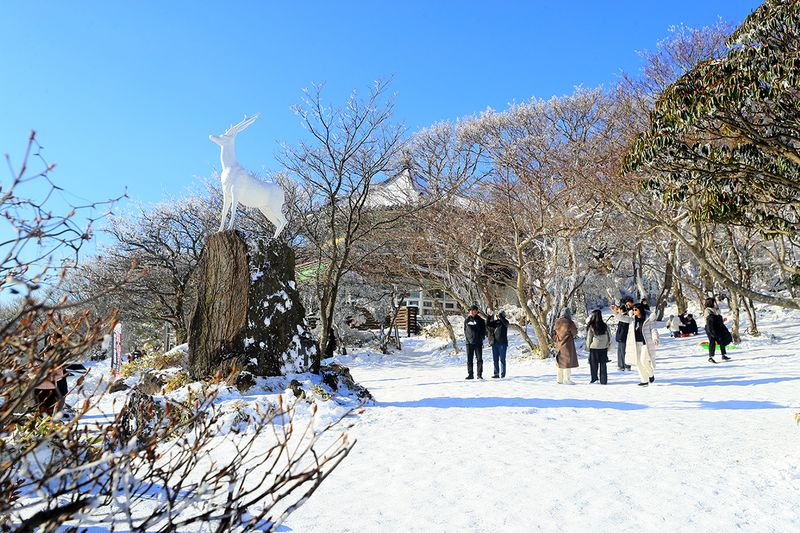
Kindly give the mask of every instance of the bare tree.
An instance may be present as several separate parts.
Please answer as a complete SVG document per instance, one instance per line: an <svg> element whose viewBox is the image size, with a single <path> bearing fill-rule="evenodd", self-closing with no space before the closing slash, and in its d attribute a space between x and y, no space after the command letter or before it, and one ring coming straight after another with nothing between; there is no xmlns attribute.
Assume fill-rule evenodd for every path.
<svg viewBox="0 0 800 533"><path fill-rule="evenodd" d="M98 256L84 263L71 285L76 293L87 291L94 292L99 288L111 286L120 273L134 267L138 275L135 281L113 294L113 305L120 307L123 320L166 322L175 330L177 343L187 342L185 319L187 308L186 300L192 273L202 253L205 236L214 231L218 214L208 196L195 194L162 202L151 207L139 205L131 213L110 218L106 228L113 241Z"/></svg>
<svg viewBox="0 0 800 533"><path fill-rule="evenodd" d="M393 101L384 99L387 82L377 82L362 101L354 92L343 108L325 107L319 85L307 92L304 104L295 108L311 138L294 148L287 148L283 161L288 171L302 183L302 193L295 196L289 210L294 211L300 237L309 256L305 260L318 266L315 284L320 315L320 346L326 345L333 322L341 277L375 250L375 235L394 226L402 219L402 213L370 209L368 199L375 181L383 173L389 171L400 147L402 128L392 123ZM310 365L315 372L319 371L320 361L318 356Z"/></svg>
<svg viewBox="0 0 800 533"><path fill-rule="evenodd" d="M492 171L491 178L482 184L483 211L481 220L493 244L478 253L485 263L507 271L511 276L498 278L515 292L518 304L532 327L537 343L528 338L529 346L543 358L550 354L550 331L557 309L582 300L582 288L590 272L596 266L585 251L589 243L588 237L607 227L609 216L604 212L598 182L611 172L616 162L609 147L619 143L619 127L613 120L613 98L600 89L588 90L579 89L573 95L514 105L504 112L487 111L469 125L488 156Z"/></svg>

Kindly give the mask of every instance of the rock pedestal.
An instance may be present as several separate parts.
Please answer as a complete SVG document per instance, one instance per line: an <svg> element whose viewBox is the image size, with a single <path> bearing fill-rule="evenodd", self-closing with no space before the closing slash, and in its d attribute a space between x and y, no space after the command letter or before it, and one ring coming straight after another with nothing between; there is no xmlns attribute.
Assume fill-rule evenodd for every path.
<svg viewBox="0 0 800 533"><path fill-rule="evenodd" d="M305 319L305 312L295 281L295 264L294 253L285 242L275 239L258 241L251 251L249 298L244 342L244 354L248 361L247 370L259 375L279 375L291 370L300 370L304 361L310 361L317 350L317 343Z"/></svg>
<svg viewBox="0 0 800 533"><path fill-rule="evenodd" d="M195 379L207 378L218 372L226 374L235 367L261 376L280 375L292 370L299 370L306 358L311 359L317 348L316 343L305 321L305 314L294 279L294 254L287 244L276 239L259 241L250 251L240 233L234 231L226 231L211 235L206 240L204 252L193 275L197 282L197 301L189 324L189 360L190 372Z"/></svg>

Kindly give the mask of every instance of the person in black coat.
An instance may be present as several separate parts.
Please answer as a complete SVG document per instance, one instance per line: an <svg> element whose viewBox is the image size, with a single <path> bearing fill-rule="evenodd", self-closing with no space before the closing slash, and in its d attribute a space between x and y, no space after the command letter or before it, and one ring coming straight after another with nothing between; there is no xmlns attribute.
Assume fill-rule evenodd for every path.
<svg viewBox="0 0 800 533"><path fill-rule="evenodd" d="M506 375L506 356L508 345L507 331L509 322L506 318L505 312L501 311L495 316L491 309L487 310L488 317L487 324L492 332L492 337L493 373L492 378L504 378Z"/></svg>
<svg viewBox="0 0 800 533"><path fill-rule="evenodd" d="M626 342L629 326L629 324L624 322L618 322L616 332L615 339L617 343L618 370L622 371L627 370L631 370L631 366L625 363ZM632 310L634 302L632 297L626 297L620 304L620 308L629 312Z"/></svg>
<svg viewBox="0 0 800 533"><path fill-rule="evenodd" d="M474 305L470 307L468 316L465 318L464 331L466 341L467 361L468 374L466 379L474 379L473 368L473 359L476 359L478 379L482 379L483 362L482 357L483 341L486 336L486 324L483 318L478 315L478 307Z"/></svg>
<svg viewBox="0 0 800 533"><path fill-rule="evenodd" d="M731 359L726 355L726 346L732 343L732 337L724 322L714 297L710 297L705 300L704 318L705 316L705 331L708 337L709 343L709 356L708 361L716 364L717 362L714 358L716 345L719 344L722 359L727 360Z"/></svg>
<svg viewBox="0 0 800 533"><path fill-rule="evenodd" d="M680 317L683 323L683 325L679 327L681 334L692 335L698 335L698 326L692 314L688 314L685 318L682 316Z"/></svg>

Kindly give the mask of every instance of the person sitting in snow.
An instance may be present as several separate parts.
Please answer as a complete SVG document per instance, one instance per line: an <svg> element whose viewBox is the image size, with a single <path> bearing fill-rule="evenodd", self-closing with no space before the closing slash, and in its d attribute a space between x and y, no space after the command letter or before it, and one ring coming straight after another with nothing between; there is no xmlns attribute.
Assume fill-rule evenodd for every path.
<svg viewBox="0 0 800 533"><path fill-rule="evenodd" d="M477 375L478 379L482 379L483 362L482 357L483 341L486 336L486 324L483 318L478 315L478 305L472 305L469 310L469 315L465 318L464 329L466 343L468 376L464 378L469 380L474 379L473 366L473 359L477 359L476 363L477 367Z"/></svg>
<svg viewBox="0 0 800 533"><path fill-rule="evenodd" d="M678 317L674 315L670 315L666 325L669 331L671 336L676 337L681 336L681 321Z"/></svg>
<svg viewBox="0 0 800 533"><path fill-rule="evenodd" d="M698 335L698 326L692 314L688 314L684 322L684 325L680 327L681 333L685 335Z"/></svg>

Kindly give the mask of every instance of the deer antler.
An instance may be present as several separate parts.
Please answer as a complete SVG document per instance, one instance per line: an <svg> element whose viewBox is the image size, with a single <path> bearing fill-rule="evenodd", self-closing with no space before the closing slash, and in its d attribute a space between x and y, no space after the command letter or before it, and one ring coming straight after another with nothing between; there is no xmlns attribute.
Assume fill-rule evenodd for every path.
<svg viewBox="0 0 800 533"><path fill-rule="evenodd" d="M223 135L230 136L235 135L247 128L251 124L259 117L260 113L257 113L252 116L248 118L246 114L244 118L240 123L231 126L225 131Z"/></svg>

